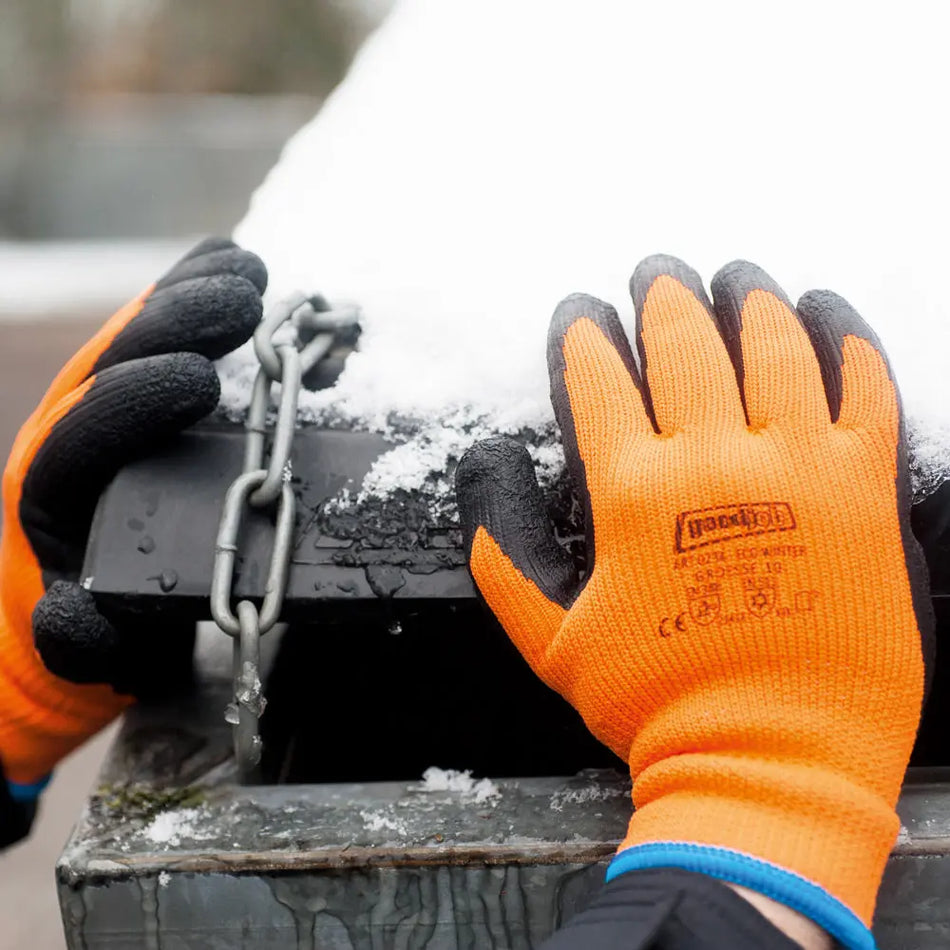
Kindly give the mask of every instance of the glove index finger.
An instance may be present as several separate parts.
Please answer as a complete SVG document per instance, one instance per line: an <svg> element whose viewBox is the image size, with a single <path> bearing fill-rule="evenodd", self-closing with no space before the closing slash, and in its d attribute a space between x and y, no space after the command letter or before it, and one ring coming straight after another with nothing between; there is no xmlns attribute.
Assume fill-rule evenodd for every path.
<svg viewBox="0 0 950 950"><path fill-rule="evenodd" d="M532 461L525 447L509 438L498 437L478 442L465 453L456 471L456 490L463 536L472 574L483 596L529 664L540 674L545 654L577 590L578 576L570 555L557 543L534 472Z"/></svg>
<svg viewBox="0 0 950 950"><path fill-rule="evenodd" d="M552 401L559 426L566 439L570 438L582 453L601 443L602 432L592 431L604 427L642 435L652 434L654 430L647 406L640 374L628 340L615 309L603 301L585 294L571 294L556 306L549 328L547 352Z"/></svg>
<svg viewBox="0 0 950 950"><path fill-rule="evenodd" d="M748 423L753 430L763 430L775 424L812 430L831 423L816 353L798 315L777 283L757 265L739 260L726 265L713 277L712 288L715 312L723 338L733 359L742 390Z"/></svg>
<svg viewBox="0 0 950 950"><path fill-rule="evenodd" d="M259 294L263 294L267 287L268 277L265 265L257 255L241 248L230 240L212 237L202 241L180 260L154 285L159 289L194 278L228 274L244 278L255 286Z"/></svg>
<svg viewBox="0 0 950 950"><path fill-rule="evenodd" d="M713 315L712 308L699 275L682 261L669 255L658 254L647 258L638 265L630 281L630 289L636 312L637 331L636 336L645 388L658 429L666 435L703 426L742 428L745 422L735 371Z"/></svg>
<svg viewBox="0 0 950 950"><path fill-rule="evenodd" d="M193 353L175 353L126 362L99 372L49 411L41 426L28 424L17 439L11 459L20 488L17 514L31 544L44 566L64 571L72 567L63 560L75 547L82 547L96 501L105 485L123 465L212 412L219 398L219 381L213 366L203 357Z"/></svg>
<svg viewBox="0 0 950 950"><path fill-rule="evenodd" d="M172 267L165 275L116 311L58 373L34 413L38 420L92 374L122 361L171 352L194 352L216 360L250 338L262 314L261 296L267 284L267 271L261 259L226 239L208 238L201 242Z"/></svg>
<svg viewBox="0 0 950 950"><path fill-rule="evenodd" d="M561 433L568 468L577 494L584 508L588 555L588 567L592 569L594 549L595 509L610 477L610 466L621 443L633 438L651 437L655 434L634 356L615 309L607 303L588 295L574 294L564 299L556 308L549 328L547 354L552 404Z"/></svg>
<svg viewBox="0 0 950 950"><path fill-rule="evenodd" d="M262 316L262 299L256 287L248 278L227 272L206 276L197 276L155 288L143 301L139 311L125 323L101 351L92 368L93 373L129 360L176 352L198 353L212 360L218 359L244 343L252 335Z"/></svg>

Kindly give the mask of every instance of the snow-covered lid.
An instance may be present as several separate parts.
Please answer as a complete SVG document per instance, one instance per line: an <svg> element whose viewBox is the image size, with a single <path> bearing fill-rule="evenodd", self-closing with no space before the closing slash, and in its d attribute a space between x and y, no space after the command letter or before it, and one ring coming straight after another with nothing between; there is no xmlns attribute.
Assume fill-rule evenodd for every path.
<svg viewBox="0 0 950 950"><path fill-rule="evenodd" d="M626 280L639 259L658 250L682 257L709 279L719 266L739 256L760 263L795 298L807 289L827 286L846 296L880 334L895 366L910 420L918 496L929 492L950 473L950 313L944 291L950 201L945 38L950 7L915 1L901 7L813 0L781 5L735 0L627 4L598 0L578 4L545 0L401 0L318 116L295 136L255 196L235 238L263 256L271 273L271 299L296 288L360 302L365 317L362 341L335 387L304 400L307 418L387 430L395 416L415 421L413 439L380 460L363 489L384 494L395 486L417 487L476 437L492 431L552 431L544 353L546 324L558 299L583 290L612 301L633 324ZM224 367L226 404L234 410L245 400L249 357L238 354Z"/></svg>

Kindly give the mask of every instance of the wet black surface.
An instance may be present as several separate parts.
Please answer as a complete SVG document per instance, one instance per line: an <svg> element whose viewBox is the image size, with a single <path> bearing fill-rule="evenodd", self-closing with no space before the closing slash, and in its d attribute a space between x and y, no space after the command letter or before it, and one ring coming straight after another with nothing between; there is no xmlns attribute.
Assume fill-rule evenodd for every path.
<svg viewBox="0 0 950 950"><path fill-rule="evenodd" d="M263 719L264 781L313 782L416 778L430 765L472 770L481 775L551 775L622 763L591 737L573 709L535 677L473 590L453 509L424 494L401 491L344 508L331 503L345 488L355 493L374 459L392 446L376 434L304 428L295 441L295 469L307 475L294 483L299 509L296 544L282 617L292 622L265 688L269 706ZM242 462L243 429L204 427L194 430L163 455L128 467L113 483L99 508L85 571L98 603L115 619L156 610L170 616L207 618L213 546L223 493ZM241 541L236 594L260 599L269 556L272 528L267 515L251 514ZM548 494L562 536L576 536L575 508L565 479Z"/></svg>
<svg viewBox="0 0 950 950"><path fill-rule="evenodd" d="M295 439L295 494L299 502L296 541L282 617L292 625L266 690L271 705L263 721L266 777L294 782L412 777L430 764L477 769L483 774L562 774L615 761L589 736L572 710L533 676L476 595L466 564L454 507L426 492L397 491L388 497L342 506L333 503L345 489L356 494L375 459L393 445L376 433L304 428ZM224 492L241 467L244 433L237 425L205 424L191 431L163 453L126 468L108 489L97 512L84 573L102 610L120 622L146 615L170 618L208 619L213 546ZM950 626L950 601L934 597L939 629L936 674L912 762L929 766L950 764L946 725L950 720L950 650L938 649ZM273 528L268 514L251 512L244 525L235 580L236 597L262 598ZM559 536L582 568L585 559L577 508L565 477L545 494Z"/></svg>
<svg viewBox="0 0 950 950"><path fill-rule="evenodd" d="M394 445L376 433L304 427L295 438L293 488L298 503L295 539L283 618L308 622L352 616L357 603L376 616L379 600L470 602L476 596L467 568L451 490L452 470L419 492L396 490L387 497L337 503L346 491L355 497L374 461ZM160 453L124 468L102 496L93 526L82 573L103 611L114 618L150 611L207 620L214 545L224 494L243 463L244 429L234 424L205 423L192 429ZM235 573L235 597L261 601L269 562L273 525L270 513L251 511L244 518ZM565 475L546 494L559 538L581 564L584 556L575 504Z"/></svg>

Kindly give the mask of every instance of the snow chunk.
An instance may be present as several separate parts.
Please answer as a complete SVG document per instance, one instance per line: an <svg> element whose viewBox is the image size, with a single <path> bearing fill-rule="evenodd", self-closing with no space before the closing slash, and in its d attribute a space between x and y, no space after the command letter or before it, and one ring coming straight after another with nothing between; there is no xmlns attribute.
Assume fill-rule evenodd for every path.
<svg viewBox="0 0 950 950"><path fill-rule="evenodd" d="M171 876L169 872L164 870L159 873L158 878L158 883L159 887L165 888L170 884L171 880Z"/></svg>
<svg viewBox="0 0 950 950"><path fill-rule="evenodd" d="M191 808L179 810L166 810L155 816L144 831L145 837L157 844L164 844L174 847L180 845L182 839L193 839L200 838L202 834L202 812L200 808Z"/></svg>
<svg viewBox="0 0 950 950"><path fill-rule="evenodd" d="M929 407L915 402L910 405L905 397L908 440L908 454L915 502L931 494L950 477L950 421L939 418L935 407ZM934 398L943 400L944 396L935 394Z"/></svg>
<svg viewBox="0 0 950 950"><path fill-rule="evenodd" d="M470 770L459 771L450 769L446 770L433 766L426 769L422 776L424 792L435 792L448 791L461 793L472 797L476 804L488 803L501 798L501 793L497 786L488 778L474 779Z"/></svg>
<svg viewBox="0 0 950 950"><path fill-rule="evenodd" d="M393 831L402 836L408 835L408 829L405 823L399 819L380 811L375 811L360 811L360 816L367 830L375 832L376 831L388 830Z"/></svg>
<svg viewBox="0 0 950 950"><path fill-rule="evenodd" d="M751 0L643 5L589 0L581 16L574 5L535 0L401 0L316 118L294 137L254 198L234 237L263 257L270 271L269 301L297 289L360 302L364 312L360 344L334 389L302 399L303 419L389 431L397 417L414 421L421 434L379 461L362 490L375 495L418 484L464 447L475 431L547 432L552 421L544 354L548 319L558 299L579 289L614 303L628 329L634 325L626 284L636 261L658 250L679 255L708 279L728 260L745 256L763 265L794 299L811 287L831 287L845 296L878 332L892 360L910 420L916 497L929 493L950 474L950 376L944 364L950 347L950 304L943 288L945 223L950 215L950 137L933 117L945 112L944 39L950 29L950 7L932 4L924 32L914 16L894 17L886 5L862 7L859 43L851 7L812 0L769 12ZM249 386L237 357L224 368L224 404L239 412ZM808 50L809 70L789 69ZM630 54L630 36L651 38ZM724 42L743 56L722 57Z"/></svg>

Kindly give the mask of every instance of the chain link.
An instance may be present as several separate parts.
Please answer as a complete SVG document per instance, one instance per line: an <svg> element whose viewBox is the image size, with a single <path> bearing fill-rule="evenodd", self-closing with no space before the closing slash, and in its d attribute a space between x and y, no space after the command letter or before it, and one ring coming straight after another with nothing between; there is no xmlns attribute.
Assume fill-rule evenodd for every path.
<svg viewBox="0 0 950 950"><path fill-rule="evenodd" d="M233 639L233 698L224 715L233 727L235 754L240 774L250 778L260 760L262 748L258 722L266 704L260 678L260 637L278 623L285 593L294 538L296 499L291 486L291 455L302 378L329 351L334 341L334 331L356 324L359 313L356 308L329 309L318 297L317 308L299 292L275 304L262 318L254 335L254 350L261 365L254 380L245 428L247 433L242 473L234 479L225 496L216 542L211 591L211 614L218 627ZM260 610L249 600L238 601L235 612L230 608L240 532L245 512L250 508L266 509L276 504L275 526L263 601ZM272 430L267 426L273 383L282 384L276 422ZM298 350L297 330L303 328L317 331L315 337ZM272 437L269 463L264 462L268 435Z"/></svg>

